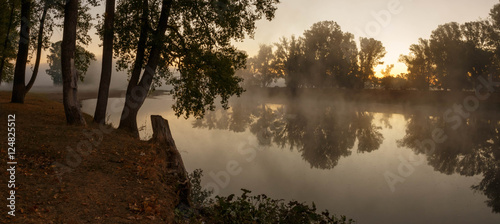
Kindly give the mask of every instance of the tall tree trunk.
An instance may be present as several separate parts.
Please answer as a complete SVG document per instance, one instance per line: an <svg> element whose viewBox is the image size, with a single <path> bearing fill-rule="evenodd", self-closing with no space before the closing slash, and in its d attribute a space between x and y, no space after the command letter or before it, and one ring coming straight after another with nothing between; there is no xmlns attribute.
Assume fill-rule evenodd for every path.
<svg viewBox="0 0 500 224"><path fill-rule="evenodd" d="M0 84L2 83L3 75L3 70L5 63L5 59L9 41L10 43L10 33L12 26L14 18L15 1L13 0L11 0L11 9L9 18L9 22L7 27L6 38L4 42L1 60L0 65Z"/></svg>
<svg viewBox="0 0 500 224"><path fill-rule="evenodd" d="M131 90L132 95L129 98L128 93L126 98L125 107L130 106L130 105L135 106L129 114L129 116L123 117L123 112L120 124L120 127L123 121L125 126L124 126L126 130L132 130L133 133L138 133L136 121L136 116L138 111L143 104L147 96L147 94L151 86L156 69L160 59L160 55L163 42L162 40L165 36L165 33L168 27L168 19L170 15L170 11L172 3L172 0L162 0L162 8L161 12L158 26L154 34L152 42L152 47L149 56L148 61L144 70L143 75L137 86ZM128 98L131 102L126 102Z"/></svg>
<svg viewBox="0 0 500 224"><path fill-rule="evenodd" d="M151 50L149 56L142 78L136 86L130 89L130 83L127 89L127 92L125 104L121 119L119 128L130 131L138 137L138 133L136 117L138 111L144 102L151 85L158 64L160 59L160 55L163 42L162 40L165 36L165 33L168 27L168 21L170 16L170 12L172 4L172 0L162 0L162 8L158 25L153 37ZM130 82L133 82L132 78Z"/></svg>
<svg viewBox="0 0 500 224"><path fill-rule="evenodd" d="M77 82L78 80L75 65L76 34L79 0L67 0L66 3L64 13L64 23L63 38L61 46L61 64L63 80L63 102L65 110L66 119L68 124L83 125L87 125L80 111L80 105L77 98Z"/></svg>
<svg viewBox="0 0 500 224"><path fill-rule="evenodd" d="M40 20L40 27L38 32L37 43L37 48L36 59L32 75L26 87L25 94L26 95L32 87L36 79L38 73L41 55L42 48L43 44L43 35L45 23L46 16L48 9L48 3L45 3L41 19Z"/></svg>
<svg viewBox="0 0 500 224"><path fill-rule="evenodd" d="M109 89L111 80L112 68L113 45L114 27L114 20L115 0L106 0L106 4L104 26L103 52L102 61L102 68L97 103L95 112L94 117L94 122L104 124L105 122L107 105L108 101Z"/></svg>
<svg viewBox="0 0 500 224"><path fill-rule="evenodd" d="M139 94L143 95L147 95L147 90L142 89L138 85L139 80L142 69L146 46L148 33L148 23L149 11L148 0L144 0L142 8L142 19L140 36L139 38L136 56L132 73L127 89L126 94L126 99L123 111L122 111L119 129L127 130L132 133L138 137L137 121L136 120L137 114L140 107L139 102L144 100L141 100Z"/></svg>
<svg viewBox="0 0 500 224"><path fill-rule="evenodd" d="M25 91L25 74L29 48L30 25L29 22L31 7L31 0L22 0L21 4L21 24L19 45L17 57L14 74L14 81L11 102L14 103L24 103Z"/></svg>

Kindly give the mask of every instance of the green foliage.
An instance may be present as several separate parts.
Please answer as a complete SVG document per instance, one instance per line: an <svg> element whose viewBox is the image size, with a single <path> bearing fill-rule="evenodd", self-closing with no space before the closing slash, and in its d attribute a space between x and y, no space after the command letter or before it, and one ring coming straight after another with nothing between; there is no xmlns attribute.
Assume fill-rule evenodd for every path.
<svg viewBox="0 0 500 224"><path fill-rule="evenodd" d="M223 107L227 107L227 99L233 95L239 95L244 91L239 85L242 79L234 75L235 71L245 66L246 55L230 44L232 40L243 40L246 35L252 36L255 29L255 22L264 17L269 20L273 19L278 0L246 0L228 1L224 0L210 1L195 0L191 1L172 1L171 5L158 0L148 1L146 25L148 29L147 34L145 57L137 59L140 66L145 70L153 45L153 35L158 24L162 4L170 6L167 32L161 43L161 54L155 77L159 78L154 83L161 84L161 79L174 86L172 94L176 101L173 107L177 115L202 117L206 110L213 110L215 98L219 97ZM122 0L117 2L114 50L119 70L127 70L130 74L135 65L141 30L141 20L143 12L143 0ZM179 75L172 75L178 71Z"/></svg>
<svg viewBox="0 0 500 224"><path fill-rule="evenodd" d="M460 29L460 24L453 22L438 26L439 27L431 33L430 46L438 76L444 88L456 90L462 90L467 85L467 79L466 58L464 57L466 53L463 40L462 42L462 33Z"/></svg>
<svg viewBox="0 0 500 224"><path fill-rule="evenodd" d="M309 86L320 87L331 86L329 87L344 86L349 86L348 76L355 75L357 68L357 47L352 34L347 32L342 32L341 28L336 22L330 21L322 21L312 25L310 29L304 32L304 59L305 57L304 69L309 76L302 81L306 81Z"/></svg>
<svg viewBox="0 0 500 224"><path fill-rule="evenodd" d="M492 14L493 24L485 20L480 21L468 22L461 24L454 22L443 24L433 31L429 40L419 39L419 43L411 45L409 55L404 55L400 57L400 61L404 62L408 67L408 79L411 87L419 89L426 89L431 87L435 87L460 91L466 89L474 89L476 80L480 76L486 76L498 70L498 50L500 45L499 30L494 27L496 15ZM492 12L496 11L496 5Z"/></svg>
<svg viewBox="0 0 500 224"><path fill-rule="evenodd" d="M239 75L246 78L250 83L265 86L278 78L284 77L287 87L294 89L300 87L316 87L314 88L331 87L352 88L361 86L361 80L364 79L372 78L374 74L373 69L380 61L385 54L385 49L380 41L364 38L361 39L361 50L359 51L354 39L354 35L350 33L342 31L340 26L336 22L330 21L321 21L312 25L311 28L305 31L303 36L298 38L294 36L290 38L281 38L279 43L275 43L276 49L273 53L271 46L262 45L258 55L250 59L246 70L240 71Z"/></svg>
<svg viewBox="0 0 500 224"><path fill-rule="evenodd" d="M194 208L201 208L208 203L209 199L212 195L214 191L209 191L202 188L201 183L201 178L203 175L203 171L200 169L195 169L190 175L189 173L189 178L191 185L191 201L193 205Z"/></svg>
<svg viewBox="0 0 500 224"><path fill-rule="evenodd" d="M429 41L420 38L418 44L414 44L410 46L410 55L403 55L400 57L400 61L405 63L407 66L409 74L408 75L408 81L411 87L419 89L428 89L432 85L436 85L435 81L436 77L436 71L435 67L432 63L432 57L431 50L429 45Z"/></svg>
<svg viewBox="0 0 500 224"><path fill-rule="evenodd" d="M264 44L260 46L259 51L257 55L248 59L246 65L245 69L239 70L237 73L238 76L244 79L244 85L249 86L257 86L266 87L273 82L276 82L276 80L280 75L277 69L277 63L275 54L273 54L273 45L264 45Z"/></svg>
<svg viewBox="0 0 500 224"><path fill-rule="evenodd" d="M2 81L9 82L13 80L14 66L14 60L16 59L17 51L17 46L19 39L19 34L16 26L19 20L18 16L20 8L20 5L18 1L9 0L0 0L0 5L4 6L6 7L0 7L0 61L4 56L4 65L2 73ZM10 29L10 33L7 37L7 32L10 19L10 15L13 4L14 7L12 24ZM4 49L4 43L7 43L6 47Z"/></svg>
<svg viewBox="0 0 500 224"><path fill-rule="evenodd" d="M408 81L408 77L407 74L400 74L396 76L389 75L391 76L385 76L380 79L380 85L385 89L403 90L407 89L409 85Z"/></svg>
<svg viewBox="0 0 500 224"><path fill-rule="evenodd" d="M217 196L213 199L206 200L212 192L201 190L200 181L202 174L202 170L195 170L190 176L191 183L193 184L192 196L192 200L195 205L192 210L182 210L176 209L176 223L267 223L282 223L286 224L293 223L330 223L334 224L351 223L355 222L351 219L347 219L344 215L338 218L327 211L318 213L314 203L310 206L306 204L295 201L291 201L287 203L282 200L278 200L272 199L263 194L254 196L250 195L251 191L244 189L241 196L236 196L232 194L226 197Z"/></svg>
<svg viewBox="0 0 500 224"><path fill-rule="evenodd" d="M274 81L275 81L278 75L275 71L274 67L275 61L275 57L273 53L272 45L260 45L259 51L257 55L249 59L247 65L247 69L249 69L253 75L253 77L262 87L266 87Z"/></svg>
<svg viewBox="0 0 500 224"><path fill-rule="evenodd" d="M44 30L42 40L42 49L46 49L52 46L51 53L53 55L48 55L48 61L52 67L47 71L52 78L55 84L62 84L62 78L60 68L60 57L53 54L60 51L60 43L55 43L57 46L50 42L54 28L62 28L62 20L64 16L64 0L38 0L32 2L32 8L30 18L30 51L29 60L33 59L36 52L38 32L41 26L40 21L45 7L48 11L45 19ZM6 38L8 41L5 50L5 64L3 70L3 81L11 81L13 77L14 63L17 53L17 46L19 39L19 11L20 5L18 1L14 1L15 13L13 25L11 28L9 37L6 36L10 13L10 7L4 7L0 8L0 36L0 53L4 54L4 45ZM94 0L81 1L80 5L77 33L78 42L84 46L89 44L91 39L87 32L92 28L92 17L90 13L90 7L98 5L98 1ZM87 51L83 47L79 46L77 52L76 66L81 74L80 78L83 80L83 76L87 70L90 60L95 60L95 55ZM0 0L1 5L11 5L10 1L4 0Z"/></svg>
<svg viewBox="0 0 500 224"><path fill-rule="evenodd" d="M296 88L302 85L304 78L303 76L305 68L304 63L305 65L304 50L304 40L293 36L289 39L285 38L281 38L279 43L276 43L277 49L275 52L275 67L276 71L280 77L284 77L286 86L292 88Z"/></svg>
<svg viewBox="0 0 500 224"><path fill-rule="evenodd" d="M360 48L359 57L360 73L361 77L364 82L371 80L374 80L375 71L373 70L375 66L384 63L380 60L385 56L386 52L385 48L381 42L372 38L360 38Z"/></svg>
<svg viewBox="0 0 500 224"><path fill-rule="evenodd" d="M62 85L61 57L61 46L62 40L52 44L49 55L47 55L48 65L49 63L49 69L46 70L46 73L50 76L53 81L54 85ZM96 60L95 55L84 48L78 45L76 46L75 65L80 81L84 81L85 75L91 62Z"/></svg>
<svg viewBox="0 0 500 224"><path fill-rule="evenodd" d="M500 28L500 4L496 4L490 11L490 16L496 28Z"/></svg>

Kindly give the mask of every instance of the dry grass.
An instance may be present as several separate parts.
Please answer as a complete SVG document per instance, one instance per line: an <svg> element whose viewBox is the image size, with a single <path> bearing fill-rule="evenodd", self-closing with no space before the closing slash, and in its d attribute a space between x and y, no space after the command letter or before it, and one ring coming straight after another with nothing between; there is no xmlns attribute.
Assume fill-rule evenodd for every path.
<svg viewBox="0 0 500 224"><path fill-rule="evenodd" d="M90 116L86 115L88 127L66 126L63 105L49 99L44 95L28 94L24 104L11 104L9 92L0 92L0 155L0 162L7 169L7 133L6 126L8 114L16 114L16 159L18 163L16 185L16 218L10 218L5 210L0 217L0 223L167 223L173 221L173 209L177 199L171 181L162 181L158 169L165 160L159 159L156 153L155 146L135 139L126 133L116 129L102 136L95 135L90 138L83 133L101 129L98 125L92 123ZM65 159L70 154L67 147L76 150L79 143L94 143L90 154L72 153L81 157L81 162ZM76 162L71 171L63 174L61 181L57 177L54 161L69 166L68 162ZM3 190L2 195L7 196L7 173L5 168L0 183Z"/></svg>

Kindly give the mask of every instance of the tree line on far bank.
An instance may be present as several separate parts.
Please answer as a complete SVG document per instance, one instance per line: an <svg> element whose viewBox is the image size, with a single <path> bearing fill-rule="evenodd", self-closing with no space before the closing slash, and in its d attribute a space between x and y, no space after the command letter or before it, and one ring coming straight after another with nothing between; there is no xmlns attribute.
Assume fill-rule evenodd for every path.
<svg viewBox="0 0 500 224"><path fill-rule="evenodd" d="M294 88L312 88L331 87L362 88L364 83L374 79L375 75L374 67L382 63L382 59L386 53L385 48L381 42L372 38L360 38L360 47L359 51L353 33L343 32L338 24L332 21L322 21L315 24L300 37L281 38L279 42L272 45L261 45L258 54L248 60L246 69L238 72L248 85L265 87L280 78L284 78L287 87Z"/></svg>
<svg viewBox="0 0 500 224"><path fill-rule="evenodd" d="M395 75L391 73L394 65L387 65L381 72L384 77L377 77L374 70L375 66L383 64L382 59L386 52L381 42L372 38L359 37L359 49L351 33L343 32L338 24L332 21L325 21L316 23L299 37L284 37L272 45L261 45L257 55L248 59L246 69L239 71L239 76L244 77L246 86L258 86L265 87L281 78L285 80L285 85L291 89L302 88L349 88L354 89L378 87L388 89L435 89L461 91L474 89L478 83L480 77L487 79L490 75L494 81L500 78L500 3L492 8L488 19L463 23L451 22L438 26L432 33L429 39L419 39L418 43L410 46L408 55L401 55L399 60L407 65L408 72Z"/></svg>

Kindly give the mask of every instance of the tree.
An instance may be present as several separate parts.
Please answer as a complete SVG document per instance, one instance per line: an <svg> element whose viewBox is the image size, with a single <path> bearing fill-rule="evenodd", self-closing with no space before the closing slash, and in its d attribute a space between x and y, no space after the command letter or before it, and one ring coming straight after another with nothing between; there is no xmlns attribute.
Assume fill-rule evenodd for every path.
<svg viewBox="0 0 500 224"><path fill-rule="evenodd" d="M62 85L63 81L62 81L61 60L61 42L63 41L59 41L51 44L51 48L49 50L50 54L47 55L47 61L50 67L46 70L46 74L50 76L52 80L54 85Z"/></svg>
<svg viewBox="0 0 500 224"><path fill-rule="evenodd" d="M61 45L61 69L63 80L63 102L67 123L77 125L87 125L81 113L79 103L77 99L77 73L75 65L75 57L77 33L78 10L79 0L67 0L64 11L64 20L63 39Z"/></svg>
<svg viewBox="0 0 500 224"><path fill-rule="evenodd" d="M386 89L394 88L393 87L394 78L391 73L391 72L394 67L394 64L393 64L385 66L387 68L381 71L381 72L383 76L380 80L381 82L380 84Z"/></svg>
<svg viewBox="0 0 500 224"><path fill-rule="evenodd" d="M459 91L470 86L467 74L468 70L467 65L466 50L464 42L462 40L462 32L458 23L453 22L438 26L438 28L432 32L430 43L430 47L433 59L436 66L437 78L441 81L442 85L445 89L450 89Z"/></svg>
<svg viewBox="0 0 500 224"><path fill-rule="evenodd" d="M491 9L490 14L490 19L492 24L493 32L491 33L491 37L490 39L492 42L494 46L494 51L493 66L494 70L490 72L496 79L500 79L500 72L498 72L500 69L500 4L497 4Z"/></svg>
<svg viewBox="0 0 500 224"><path fill-rule="evenodd" d="M374 67L378 65L384 63L380 60L386 55L386 51L381 41L376 40L372 38L360 38L359 64L361 78L365 84L368 80L372 80L375 76Z"/></svg>
<svg viewBox="0 0 500 224"><path fill-rule="evenodd" d="M467 71L472 88L476 88L476 83L479 76L487 76L495 69L493 66L494 62L495 48L493 37L495 32L493 26L487 21L482 21L466 22L460 26L462 33L465 46L466 58L467 62L466 65Z"/></svg>
<svg viewBox="0 0 500 224"><path fill-rule="evenodd" d="M104 19L103 38L103 48L102 65L98 96L96 108L94 115L94 122L101 123L105 123L107 102L108 102L109 88L111 80L112 68L113 46L114 26L115 0L106 0L106 6Z"/></svg>
<svg viewBox="0 0 500 224"><path fill-rule="evenodd" d="M235 74L238 77L242 79L242 81L241 86L246 89L258 86L260 86L261 83L257 79L253 70L251 65L250 60L247 60L245 68L242 68L236 71Z"/></svg>
<svg viewBox="0 0 500 224"><path fill-rule="evenodd" d="M420 38L418 44L414 44L410 46L410 54L400 56L400 61L405 63L408 68L408 78L411 86L418 89L429 89L432 84L436 85L435 80L435 65L433 60L429 43L429 40L425 40Z"/></svg>
<svg viewBox="0 0 500 224"><path fill-rule="evenodd" d="M274 16L277 0L262 0L250 1L246 0L232 1L182 1L166 0L150 2L136 0L132 1L119 1L117 6L115 27L116 37L115 51L118 58L118 68L129 70L130 80L127 89L125 104L122 114L119 128L129 131L137 135L137 113L146 98L148 92L156 80L164 78L174 86L173 95L176 101L173 107L177 115L201 117L206 111L214 108L215 97L220 96L223 107L227 108L228 98L233 95L239 95L244 90L237 84L242 80L234 75L235 70L244 67L246 56L243 52L236 50L231 44L231 40L242 40L246 34L252 34L255 28L255 21L264 16L270 20ZM173 77L171 70L174 66L181 75Z"/></svg>
<svg viewBox="0 0 500 224"><path fill-rule="evenodd" d="M30 11L25 12L21 17L21 22L28 24L25 28L21 27L22 34L27 36L24 40L26 46L21 46L24 52L18 52L18 57L21 56L24 60L17 60L15 64L19 64L19 72L16 73L18 81L13 91L13 97L16 96L18 102L24 101L24 97L32 87L37 77L41 58L42 49L48 48L50 42L49 41L52 34L53 28L56 25L52 19L52 14L56 17L61 17L60 13L63 5L62 3L54 0L40 0L38 1L29 1ZM90 37L85 33L90 29L89 20L88 7L82 7L81 13L77 16L84 19L77 20L80 27L79 37L82 36L83 42L88 43ZM32 75L28 83L25 87L21 87L21 83L24 83L25 75L25 71L26 63L35 55L35 61ZM28 57L24 61L25 48L29 48L27 50ZM35 28L38 28L38 32L28 32ZM33 50L33 54L29 53L31 47ZM53 9L57 9L52 13L48 13ZM30 33L34 35L30 37Z"/></svg>
<svg viewBox="0 0 500 224"><path fill-rule="evenodd" d="M286 86L291 89L292 95L296 95L296 89L302 85L304 77L304 65L305 61L304 54L304 43L303 39L293 36L289 39L285 38L281 38L279 43L276 43L277 49L275 52L275 68L279 75L279 76L284 77Z"/></svg>
<svg viewBox="0 0 500 224"><path fill-rule="evenodd" d="M322 21L312 25L312 27L304 32L304 40L305 68L310 77L306 80L310 80L310 85L315 87L336 86L346 86L348 82L348 76L352 75L352 69L356 66L357 48L353 39L353 35L349 33L344 33L336 22L330 21Z"/></svg>
<svg viewBox="0 0 500 224"><path fill-rule="evenodd" d="M62 85L63 83L61 63L61 46L62 40L52 44L51 48L49 49L50 53L47 57L47 60L50 68L45 71L50 76L53 81L53 85ZM91 62L96 60L95 55L91 52L88 51L83 47L77 44L75 52L75 64L77 76L80 81L84 81L85 76Z"/></svg>
<svg viewBox="0 0 500 224"><path fill-rule="evenodd" d="M14 73L14 81L11 102L14 103L24 103L25 91L25 76L26 66L28 58L29 49L29 45L30 29L29 20L31 12L31 0L21 0L21 23L19 44L18 51Z"/></svg>
<svg viewBox="0 0 500 224"><path fill-rule="evenodd" d="M45 1L40 1L40 4L35 4L35 10L40 10L37 8L41 8L42 13L40 19L37 37L32 39L37 41L36 46L36 57L32 75L27 85L26 84L25 94L27 94L34 84L38 73L41 55L42 48L47 48L54 24L51 20L50 15L48 15L48 11L54 6L54 2L50 0ZM46 25L47 17L49 22ZM44 33L48 31L48 35Z"/></svg>
<svg viewBox="0 0 500 224"><path fill-rule="evenodd" d="M273 67L275 62L274 56L273 54L272 45L260 45L260 48L258 54L248 60L248 66L253 77L258 81L261 87L266 87L274 81L275 81L278 76Z"/></svg>
<svg viewBox="0 0 500 224"><path fill-rule="evenodd" d="M16 1L10 0L9 5L11 7L4 7L0 8L1 12L0 21L0 32L6 35L0 36L1 43L3 43L1 52L2 52L0 60L0 83L5 80L9 82L13 74L13 65L9 61L16 57L14 44L15 40L16 32L13 28L13 24L15 23L15 15L17 12L17 6ZM7 5L7 0L2 0L2 5Z"/></svg>
<svg viewBox="0 0 500 224"><path fill-rule="evenodd" d="M15 94L18 102L24 102L24 98L25 96L33 86L38 74L39 67L42 49L48 47L49 40L53 29L54 24L49 13L49 10L56 6L56 2L49 0L42 0L38 1L29 1L30 9L21 16L21 23L28 23L27 27L20 26L22 35L26 35L26 37L21 37L25 43L22 45L23 52L19 52L18 57L22 55L23 59L15 62L20 64L18 72L15 75L19 81L13 91L13 98ZM34 48L36 44L36 49L32 52L36 52L36 57L32 75L27 85L23 88L20 84L24 85L25 75L25 68L28 61L33 55L29 53L30 48ZM30 31L38 25L38 32L34 33L30 32ZM28 53L28 57L24 61L24 55ZM35 35L30 37L30 33ZM39 14L39 23L37 17ZM41 14L37 13L41 11Z"/></svg>
<svg viewBox="0 0 500 224"><path fill-rule="evenodd" d="M467 22L463 24L453 22L441 25L433 31L430 40L419 39L419 43L411 45L409 55L402 55L399 60L403 62L408 66L409 77L409 81L413 87L420 89L428 88L432 85L457 91L475 88L478 77L493 74L497 74L498 66L498 57L494 56L497 54L499 41L498 30L496 30L493 19L493 24L489 21L484 20L480 21ZM496 18L493 13L492 18Z"/></svg>

